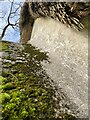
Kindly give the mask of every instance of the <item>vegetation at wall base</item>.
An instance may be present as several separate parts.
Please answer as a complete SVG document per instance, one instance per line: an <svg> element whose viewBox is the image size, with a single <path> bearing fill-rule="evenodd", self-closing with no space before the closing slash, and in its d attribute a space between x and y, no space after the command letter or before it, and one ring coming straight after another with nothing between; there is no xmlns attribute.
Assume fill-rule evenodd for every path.
<svg viewBox="0 0 90 120"><path fill-rule="evenodd" d="M42 52L36 48L29 44L30 45L23 45L22 48L19 44L2 41L0 44L2 44L2 51L0 51L1 54L2 52L2 59L1 57L2 65L2 76L0 76L0 93L1 91L0 98L0 103L2 106L2 116L0 119L1 120L46 120L51 120L56 119L55 115L56 101L52 98L55 97L55 92L53 89L53 88L50 83L49 78L46 73L43 69L41 63L44 59L45 60L48 62L48 58L47 53ZM64 113L59 116L65 120L67 120L74 119L75 117L74 116Z"/></svg>

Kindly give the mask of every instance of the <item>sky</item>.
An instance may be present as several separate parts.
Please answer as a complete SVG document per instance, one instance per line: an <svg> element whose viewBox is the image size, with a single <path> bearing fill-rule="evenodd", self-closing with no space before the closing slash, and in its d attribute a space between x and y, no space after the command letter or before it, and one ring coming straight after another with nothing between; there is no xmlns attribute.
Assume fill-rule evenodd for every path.
<svg viewBox="0 0 90 120"><path fill-rule="evenodd" d="M2 30L7 23L7 17L9 13L10 9L10 2L7 0L0 0L0 33L1 35L2 31ZM6 33L3 39L3 40L15 42L19 42L20 40L20 38L19 27L16 31L11 28L13 27L8 27L8 30L7 28ZM15 20L19 19L19 15L15 15L13 16L15 17L11 18L11 23L15 23ZM20 0L19 1L19 2L17 1L19 0L14 0L16 1L14 2L17 3L21 2L20 1L23 3L23 0ZM18 6L17 5L13 7L16 7L12 10L16 10L14 9ZM18 11L18 14L20 13L20 8ZM4 17L5 18L1 18L3 15Z"/></svg>

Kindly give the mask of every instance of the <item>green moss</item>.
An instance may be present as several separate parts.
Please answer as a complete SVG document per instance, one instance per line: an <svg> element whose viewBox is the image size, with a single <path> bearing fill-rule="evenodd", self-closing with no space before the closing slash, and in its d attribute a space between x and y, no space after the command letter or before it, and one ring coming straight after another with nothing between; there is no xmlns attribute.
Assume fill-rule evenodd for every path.
<svg viewBox="0 0 90 120"><path fill-rule="evenodd" d="M41 61L46 60L48 61L48 58L47 53L44 53L34 47L30 45L24 45L24 50L22 49L21 51L19 47L15 46L16 47L11 47L9 43L8 52L6 49L5 53L6 51L9 55L10 56L6 58L6 57L2 59L9 59L12 61L13 61L11 52L12 53L15 55L14 60L15 62L15 57L17 61L17 56L19 56L22 58L26 58L20 63L16 63L15 65L11 65L11 63L9 63L10 67L3 67L2 76L1 78L0 76L0 80L2 83L2 87L1 85L2 91L2 96L1 94L2 100L2 120L10 120L14 119L21 120L47 120L45 119L51 120L55 118L55 113L54 109L56 108L56 101L53 99L54 91L52 87L49 82L49 78L43 69L41 63ZM4 65L8 66L8 65L7 61L6 64L4 61ZM63 116L66 116L64 113L62 116L63 119ZM67 120L66 117L65 118L65 120ZM74 118L73 116L70 117ZM11 44L12 46L14 45L12 44ZM7 69L7 73L6 71Z"/></svg>
<svg viewBox="0 0 90 120"><path fill-rule="evenodd" d="M6 82L7 80L7 78L0 76L0 84L2 82Z"/></svg>
<svg viewBox="0 0 90 120"><path fill-rule="evenodd" d="M1 86L2 89L5 90L10 90L15 88L16 87L12 84L14 83L6 83L6 84Z"/></svg>
<svg viewBox="0 0 90 120"><path fill-rule="evenodd" d="M21 115L24 119L25 118L29 116L27 111L26 110L22 110Z"/></svg>
<svg viewBox="0 0 90 120"><path fill-rule="evenodd" d="M17 105L14 103L9 103L11 104L7 104L5 107L6 110L11 110Z"/></svg>
<svg viewBox="0 0 90 120"><path fill-rule="evenodd" d="M10 95L7 93L1 93L0 96L0 103L4 103L8 100L10 100Z"/></svg>
<svg viewBox="0 0 90 120"><path fill-rule="evenodd" d="M8 50L8 44L10 43L6 42L2 42L4 43L0 42L1 50L3 51Z"/></svg>

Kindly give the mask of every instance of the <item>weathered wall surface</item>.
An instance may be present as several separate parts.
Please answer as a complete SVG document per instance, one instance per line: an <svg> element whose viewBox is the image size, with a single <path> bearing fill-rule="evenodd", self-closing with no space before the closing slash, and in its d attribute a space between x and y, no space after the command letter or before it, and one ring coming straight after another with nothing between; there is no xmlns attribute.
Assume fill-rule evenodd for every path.
<svg viewBox="0 0 90 120"><path fill-rule="evenodd" d="M70 98L71 104L73 105L73 109L77 114L78 117L82 117L84 118L88 116L88 37L87 32L78 32L70 28L67 28L66 26L59 22L57 22L51 19L46 18L48 19L38 18L40 19L37 19L34 25L34 26L30 42L31 43L35 46L42 49L43 51L47 51L50 58L51 63L50 64L46 63L43 63L43 66L47 73L53 80L58 86L58 87L62 89L66 95Z"/></svg>

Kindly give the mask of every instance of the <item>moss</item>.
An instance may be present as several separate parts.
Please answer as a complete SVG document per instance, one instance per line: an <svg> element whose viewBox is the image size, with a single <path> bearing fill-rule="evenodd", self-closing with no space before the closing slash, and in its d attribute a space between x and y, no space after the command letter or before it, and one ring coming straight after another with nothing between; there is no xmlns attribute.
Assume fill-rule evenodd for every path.
<svg viewBox="0 0 90 120"><path fill-rule="evenodd" d="M30 45L24 45L24 50L22 49L21 51L18 46L13 47L11 47L15 44L9 44L8 51L6 51L9 55L11 57L7 57L8 60L9 58L12 62L11 55L12 57L11 50L14 55L17 62L17 56L22 57L19 59L24 58L26 58L21 60L23 61L19 63L15 63L15 65L11 65L11 63L9 63L11 67L4 67L3 65L2 77L0 77L0 81L2 82L2 87L1 85L2 91L2 118L3 116L2 120L10 120L14 119L23 120L40 120L40 119L44 120L48 119L49 120L55 118L55 113L54 109L56 108L56 101L53 99L54 91L51 85L50 86L49 78L45 72L42 68L41 61L46 60L48 61L48 58L47 53L44 53L34 47ZM8 65L7 61L6 64L4 61L4 65L8 66ZM62 117L67 115L65 115L63 113ZM66 117L65 118L65 120L67 120ZM70 117L74 118L73 116ZM17 51L16 48L16 47L17 47ZM7 58L2 58L5 59Z"/></svg>
<svg viewBox="0 0 90 120"><path fill-rule="evenodd" d="M10 95L7 93L1 93L0 96L0 103L4 103L8 100L10 100Z"/></svg>
<svg viewBox="0 0 90 120"><path fill-rule="evenodd" d="M0 84L2 82L6 82L7 80L7 78L0 76Z"/></svg>
<svg viewBox="0 0 90 120"><path fill-rule="evenodd" d="M9 73L5 71L1 73L3 74L1 75L5 78L3 79L7 79L7 78L9 75Z"/></svg>
<svg viewBox="0 0 90 120"><path fill-rule="evenodd" d="M22 110L21 115L24 119L25 118L29 116L27 111L26 110Z"/></svg>
<svg viewBox="0 0 90 120"><path fill-rule="evenodd" d="M4 41L0 42L1 50L3 51L8 50L9 43L7 42L2 42ZM3 45L2 46L2 44L3 44Z"/></svg>
<svg viewBox="0 0 90 120"><path fill-rule="evenodd" d="M10 90L15 88L16 87L12 84L14 83L9 82L11 83L6 83L6 84L1 86L2 89L5 90Z"/></svg>
<svg viewBox="0 0 90 120"><path fill-rule="evenodd" d="M12 65L13 64L7 63L5 67L4 65L4 68L10 68Z"/></svg>

